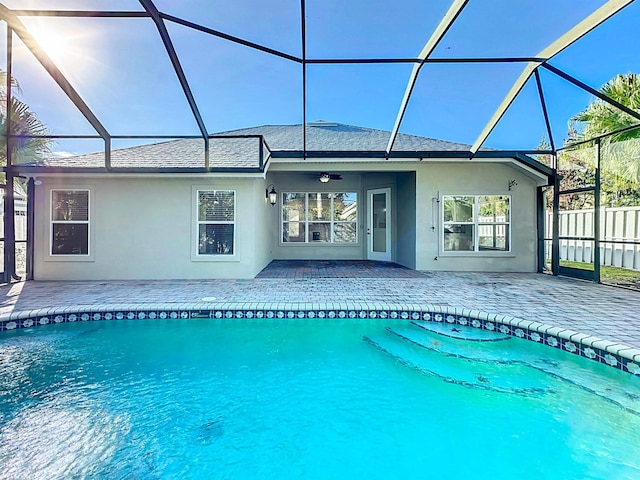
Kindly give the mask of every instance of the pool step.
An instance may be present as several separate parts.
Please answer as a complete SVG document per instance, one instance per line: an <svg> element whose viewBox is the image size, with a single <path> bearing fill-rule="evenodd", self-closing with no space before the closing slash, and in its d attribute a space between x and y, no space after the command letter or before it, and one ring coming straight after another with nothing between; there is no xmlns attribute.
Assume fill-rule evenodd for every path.
<svg viewBox="0 0 640 480"><path fill-rule="evenodd" d="M477 328L444 322L416 321L410 322L416 326L433 333L452 338L476 342L493 342L509 340L513 337L506 335L499 332L486 330Z"/></svg>
<svg viewBox="0 0 640 480"><path fill-rule="evenodd" d="M471 360L443 356L437 352L419 347L399 337L388 334L373 338L364 336L363 340L373 347L382 352L401 364L427 375L435 376L446 382L463 386L504 393L527 395L537 395L551 392L551 384L545 376L520 363L506 364L494 362L475 362Z"/></svg>
<svg viewBox="0 0 640 480"><path fill-rule="evenodd" d="M507 365L520 364L595 395L615 404L636 415L640 415L640 390L636 379L622 372L616 372L602 365L587 364L565 352L549 348L539 353L537 346L514 338L514 343L508 342L473 343L451 337L447 338L417 325L403 327L397 326L385 328L388 333L421 349L449 358L482 363L492 363L496 365ZM627 383L630 388L611 388L611 375L616 375L615 383Z"/></svg>
<svg viewBox="0 0 640 480"><path fill-rule="evenodd" d="M422 348L436 352L444 356L458 358L472 361L487 362L510 363L509 352L513 352L513 348L509 348L510 345L499 342L468 343L465 339L443 336L421 326L408 325L410 326L403 326L386 327L386 331L393 335Z"/></svg>

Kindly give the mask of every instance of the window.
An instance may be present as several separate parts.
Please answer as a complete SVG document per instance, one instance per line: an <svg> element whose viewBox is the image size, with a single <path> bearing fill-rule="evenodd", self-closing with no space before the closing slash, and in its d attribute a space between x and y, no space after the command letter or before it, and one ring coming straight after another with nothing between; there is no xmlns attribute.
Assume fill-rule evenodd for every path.
<svg viewBox="0 0 640 480"><path fill-rule="evenodd" d="M197 190L197 234L198 242L197 251L198 255L234 255L235 249L235 191L225 190Z"/></svg>
<svg viewBox="0 0 640 480"><path fill-rule="evenodd" d="M443 196L443 251L465 252L510 251L510 196L464 195L458 196Z"/></svg>
<svg viewBox="0 0 640 480"><path fill-rule="evenodd" d="M54 190L51 193L51 255L89 255L89 190Z"/></svg>
<svg viewBox="0 0 640 480"><path fill-rule="evenodd" d="M282 242L287 243L357 243L357 194L354 192L324 193L282 193Z"/></svg>

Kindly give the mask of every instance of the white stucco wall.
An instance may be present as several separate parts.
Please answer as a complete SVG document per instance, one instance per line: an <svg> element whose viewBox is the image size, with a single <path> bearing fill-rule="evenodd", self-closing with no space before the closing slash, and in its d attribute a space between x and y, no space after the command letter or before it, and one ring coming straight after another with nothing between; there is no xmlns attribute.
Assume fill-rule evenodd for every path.
<svg viewBox="0 0 640 480"><path fill-rule="evenodd" d="M399 207L395 209L396 223L396 238L395 261L399 264L415 270L416 263L416 185L414 172L406 172L397 174L396 185L396 199L394 203Z"/></svg>
<svg viewBox="0 0 640 480"><path fill-rule="evenodd" d="M393 261L421 270L482 271L515 271L530 272L536 270L536 183L542 182L529 172L503 163L469 160L444 163L431 159L423 162L354 162L273 164L266 178L222 178L211 176L148 176L40 177L36 190L36 210L34 275L39 280L126 279L161 279L252 278L273 259L366 259L366 190L374 188L392 188ZM358 242L354 244L284 244L281 240L281 195L276 206L272 206L265 200L265 188L272 183L278 192L358 192ZM511 195L511 252L444 253L441 249L442 233L440 205L434 200L446 195ZM87 257L54 257L50 255L50 192L52 188L89 189L91 197L91 254ZM195 191L199 189L236 190L235 256L196 257ZM344 180L319 183L316 174L321 171L340 173ZM518 184L509 192L508 180L515 180Z"/></svg>
<svg viewBox="0 0 640 480"><path fill-rule="evenodd" d="M36 279L160 279L253 278L270 260L268 251L264 249L260 240L266 237L265 213L269 207L264 198L264 180L257 178L250 179L216 178L183 178L178 176L147 178L41 178L42 183L36 187L36 213L34 274ZM56 257L50 255L50 192L51 188L89 188L91 203L90 221L91 251L89 257L74 256ZM195 191L197 189L236 190L235 252L234 256L196 256Z"/></svg>
<svg viewBox="0 0 640 480"><path fill-rule="evenodd" d="M446 164L440 163L428 163L418 167L416 173L416 230L417 234L416 251L416 269L420 270L536 272L537 241L536 220L536 184L533 179L510 166L498 163L482 163L474 161L467 161L463 163ZM512 252L442 252L441 203L434 203L434 199L440 199L444 195L464 195L462 194L511 195L511 220ZM508 185L509 180L515 180L517 184L509 192Z"/></svg>

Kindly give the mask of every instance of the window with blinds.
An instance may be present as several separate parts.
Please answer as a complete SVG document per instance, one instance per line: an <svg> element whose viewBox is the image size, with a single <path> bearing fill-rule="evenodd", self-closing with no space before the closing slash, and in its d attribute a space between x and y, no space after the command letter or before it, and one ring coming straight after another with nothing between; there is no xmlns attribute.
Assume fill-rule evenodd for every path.
<svg viewBox="0 0 640 480"><path fill-rule="evenodd" d="M89 190L51 190L51 255L89 255L89 226L90 216Z"/></svg>
<svg viewBox="0 0 640 480"><path fill-rule="evenodd" d="M235 191L227 190L197 190L197 201L198 255L233 255L235 251Z"/></svg>

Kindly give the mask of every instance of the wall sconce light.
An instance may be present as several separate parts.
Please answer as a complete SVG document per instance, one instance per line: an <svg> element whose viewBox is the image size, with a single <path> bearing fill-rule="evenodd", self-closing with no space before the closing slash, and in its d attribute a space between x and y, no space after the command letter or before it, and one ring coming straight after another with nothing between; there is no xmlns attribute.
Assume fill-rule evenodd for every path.
<svg viewBox="0 0 640 480"><path fill-rule="evenodd" d="M515 179L513 179L508 181L508 190L511 191L514 186L517 186L517 183Z"/></svg>
<svg viewBox="0 0 640 480"><path fill-rule="evenodd" d="M330 176L328 173L321 173L320 178L319 176L319 181L323 183L327 183L329 182L331 177Z"/></svg>
<svg viewBox="0 0 640 480"><path fill-rule="evenodd" d="M271 185L268 185L265 191L266 193L266 197L269 201L272 206L276 205L277 199L277 192L273 184L269 184ZM269 187L271 187L270 191Z"/></svg>

